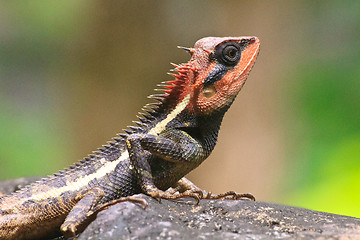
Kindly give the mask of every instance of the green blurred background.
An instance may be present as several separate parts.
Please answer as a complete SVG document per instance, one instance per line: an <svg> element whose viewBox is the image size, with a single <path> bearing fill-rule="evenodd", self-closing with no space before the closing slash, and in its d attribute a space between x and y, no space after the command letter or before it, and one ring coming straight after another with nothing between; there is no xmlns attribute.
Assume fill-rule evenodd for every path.
<svg viewBox="0 0 360 240"><path fill-rule="evenodd" d="M182 63L189 59L189 55L175 47L179 45L190 47L199 39L206 36L233 36L254 35L259 37L262 43L260 55L246 85L225 117L217 146L210 158L188 176L200 187L218 193L232 189L241 192L252 192L258 200L305 207L316 210L360 217L360 1L190 1L57 1L1 1L0 6L0 180L25 176L41 176L53 173L80 159L103 144L131 122L142 106L150 101L145 97L152 93L157 83L172 78L165 74L171 67L168 62Z"/></svg>

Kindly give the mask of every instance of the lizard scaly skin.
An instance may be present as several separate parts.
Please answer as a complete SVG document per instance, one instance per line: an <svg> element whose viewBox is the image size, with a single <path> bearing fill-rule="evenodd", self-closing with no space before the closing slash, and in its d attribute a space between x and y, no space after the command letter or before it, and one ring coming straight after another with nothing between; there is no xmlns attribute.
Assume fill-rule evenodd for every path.
<svg viewBox="0 0 360 240"><path fill-rule="evenodd" d="M123 201L134 201L146 206L145 201L131 196L141 192L159 199L175 199L185 197L216 199L221 198L239 199L243 197L253 199L252 194L239 194L228 192L224 194L214 195L201 190L184 177L188 173L202 163L214 149L222 119L243 85L258 55L260 43L256 37L229 37L221 38L209 37L198 40L193 48L184 48L192 55L188 63L175 66L174 80L165 82L162 94L152 95L158 102L146 106L142 115L136 123L138 126L131 127L115 137L100 149L69 168L25 187L14 193L0 198L0 239L35 239L59 235L61 231L65 236L74 236L81 231L96 213L113 204Z"/></svg>

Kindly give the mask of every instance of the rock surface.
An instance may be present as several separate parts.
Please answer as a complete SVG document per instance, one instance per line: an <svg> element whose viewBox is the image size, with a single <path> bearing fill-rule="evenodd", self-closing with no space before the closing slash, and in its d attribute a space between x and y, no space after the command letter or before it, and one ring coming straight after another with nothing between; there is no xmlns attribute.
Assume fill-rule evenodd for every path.
<svg viewBox="0 0 360 240"><path fill-rule="evenodd" d="M144 195L138 195L142 198L145 198L149 205L145 211L141 206L127 202L115 205L104 211L99 213L96 220L90 224L80 236L78 240L93 239L218 239L298 239L343 238L360 238L360 219L292 207L261 202L243 201L234 201L228 200L224 201L202 200L198 206L190 199L175 201L164 200L160 203L153 199Z"/></svg>
<svg viewBox="0 0 360 240"><path fill-rule="evenodd" d="M193 199L174 200L162 200L161 203L151 197L141 194L136 196L147 200L148 206L145 210L138 204L127 202L117 204L99 213L94 221L78 236L78 240L93 239L115 240L122 239L330 239L360 239L360 219L351 217L320 212L293 207L262 202L221 200L201 200L198 206ZM0 192L4 192L4 183L7 188L7 192L20 184L25 183L24 180L16 180L12 186L11 181L0 183Z"/></svg>

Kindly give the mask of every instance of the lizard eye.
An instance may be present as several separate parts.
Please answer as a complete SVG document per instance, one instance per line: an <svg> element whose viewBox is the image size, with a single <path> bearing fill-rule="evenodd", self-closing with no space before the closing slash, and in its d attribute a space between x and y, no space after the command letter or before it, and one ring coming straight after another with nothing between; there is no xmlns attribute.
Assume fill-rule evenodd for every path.
<svg viewBox="0 0 360 240"><path fill-rule="evenodd" d="M215 57L219 62L224 64L228 66L235 66L239 61L241 57L241 51L240 46L239 44L235 42L229 41L217 46L215 52Z"/></svg>
<svg viewBox="0 0 360 240"><path fill-rule="evenodd" d="M226 56L226 58L230 60L230 61L236 58L237 54L237 50L236 48L232 46L228 46L228 47L224 49Z"/></svg>

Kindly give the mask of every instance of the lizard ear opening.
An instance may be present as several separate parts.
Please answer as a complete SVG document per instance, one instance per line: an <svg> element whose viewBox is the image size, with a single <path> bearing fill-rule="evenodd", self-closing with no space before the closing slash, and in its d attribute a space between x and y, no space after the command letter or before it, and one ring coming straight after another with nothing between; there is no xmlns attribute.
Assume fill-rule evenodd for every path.
<svg viewBox="0 0 360 240"><path fill-rule="evenodd" d="M217 91L216 90L214 86L212 85L208 85L210 86L205 86L203 89L203 94L205 98L209 98L215 95Z"/></svg>

